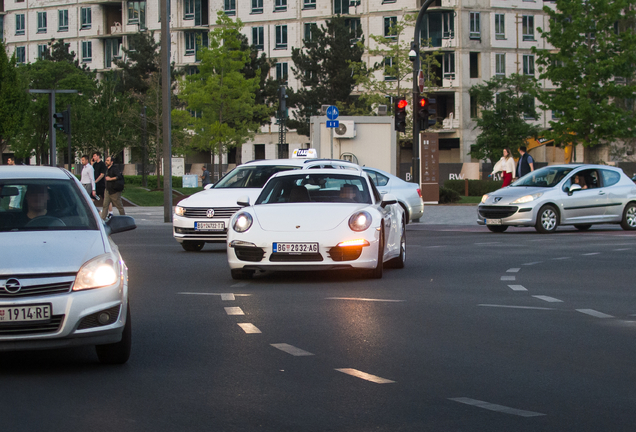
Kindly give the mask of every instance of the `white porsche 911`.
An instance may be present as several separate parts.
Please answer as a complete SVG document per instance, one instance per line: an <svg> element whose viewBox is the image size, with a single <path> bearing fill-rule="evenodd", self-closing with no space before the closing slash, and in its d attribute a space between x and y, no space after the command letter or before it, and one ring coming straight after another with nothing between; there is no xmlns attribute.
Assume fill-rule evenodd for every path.
<svg viewBox="0 0 636 432"><path fill-rule="evenodd" d="M395 197L389 194L382 196L364 171L321 169L321 170L280 172L271 177L254 203L246 196L239 198L237 204L243 207L231 219L227 245L228 261L233 279L250 279L256 271L272 270L277 271L357 269L365 275L374 278L382 278L384 262L398 268L404 267L406 252L405 214Z"/></svg>

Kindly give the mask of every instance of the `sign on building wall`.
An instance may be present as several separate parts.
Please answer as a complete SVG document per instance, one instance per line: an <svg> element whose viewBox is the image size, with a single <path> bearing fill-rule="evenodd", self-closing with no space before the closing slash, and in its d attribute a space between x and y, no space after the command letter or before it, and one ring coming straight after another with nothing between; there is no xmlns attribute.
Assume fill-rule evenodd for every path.
<svg viewBox="0 0 636 432"><path fill-rule="evenodd" d="M439 202L439 144L438 135L433 133L421 133L420 146L420 160L421 164L420 171L420 179L422 196L424 202L435 203Z"/></svg>

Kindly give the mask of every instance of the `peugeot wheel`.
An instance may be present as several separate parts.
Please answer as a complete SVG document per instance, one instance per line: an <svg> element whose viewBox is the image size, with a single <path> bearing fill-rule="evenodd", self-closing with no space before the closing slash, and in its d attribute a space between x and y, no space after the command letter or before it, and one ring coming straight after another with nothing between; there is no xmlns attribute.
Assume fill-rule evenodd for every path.
<svg viewBox="0 0 636 432"><path fill-rule="evenodd" d="M621 227L625 230L636 230L636 203L631 202L626 205L623 213L623 217L621 223L620 222Z"/></svg>
<svg viewBox="0 0 636 432"><path fill-rule="evenodd" d="M551 233L555 232L558 226L558 212L556 208L552 205L545 205L539 210L535 227L538 232L543 233Z"/></svg>

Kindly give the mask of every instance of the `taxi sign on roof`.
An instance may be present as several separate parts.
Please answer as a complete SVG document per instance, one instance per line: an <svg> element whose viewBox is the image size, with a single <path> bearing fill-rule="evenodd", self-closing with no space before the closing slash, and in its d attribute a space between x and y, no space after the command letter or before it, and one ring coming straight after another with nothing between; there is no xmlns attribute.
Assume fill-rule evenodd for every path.
<svg viewBox="0 0 636 432"><path fill-rule="evenodd" d="M292 158L317 158L317 153L316 149L295 149L293 152Z"/></svg>

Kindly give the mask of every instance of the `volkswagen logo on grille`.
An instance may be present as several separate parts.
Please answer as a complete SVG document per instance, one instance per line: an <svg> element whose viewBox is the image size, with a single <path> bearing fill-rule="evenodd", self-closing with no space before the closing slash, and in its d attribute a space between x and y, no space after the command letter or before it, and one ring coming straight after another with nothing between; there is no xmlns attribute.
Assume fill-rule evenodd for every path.
<svg viewBox="0 0 636 432"><path fill-rule="evenodd" d="M207 217L210 218L214 217L215 212L214 209L207 209Z"/></svg>
<svg viewBox="0 0 636 432"><path fill-rule="evenodd" d="M494 200L495 203L497 203L503 198L499 197L495 197Z"/></svg>
<svg viewBox="0 0 636 432"><path fill-rule="evenodd" d="M5 291L11 294L15 294L19 292L20 291L22 287L20 282L16 279L8 279L5 283L4 287Z"/></svg>

